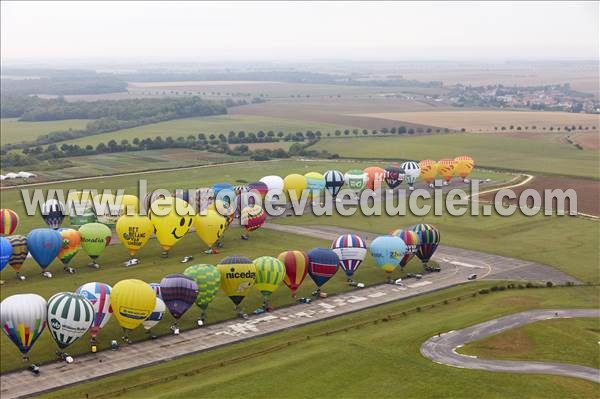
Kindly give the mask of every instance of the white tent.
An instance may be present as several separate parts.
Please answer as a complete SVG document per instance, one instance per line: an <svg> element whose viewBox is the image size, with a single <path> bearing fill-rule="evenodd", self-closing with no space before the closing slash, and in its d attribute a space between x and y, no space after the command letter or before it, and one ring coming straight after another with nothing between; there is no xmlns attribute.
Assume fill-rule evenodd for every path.
<svg viewBox="0 0 600 399"><path fill-rule="evenodd" d="M23 171L20 171L18 174L18 176L23 178L28 179L26 178L36 177L36 175L32 173Z"/></svg>
<svg viewBox="0 0 600 399"><path fill-rule="evenodd" d="M17 175L19 174L14 173L10 172L12 173L7 173L5 176L6 179L15 179L21 176Z"/></svg>
<svg viewBox="0 0 600 399"><path fill-rule="evenodd" d="M6 179L6 176L4 175L0 175L0 181L2 181Z"/></svg>

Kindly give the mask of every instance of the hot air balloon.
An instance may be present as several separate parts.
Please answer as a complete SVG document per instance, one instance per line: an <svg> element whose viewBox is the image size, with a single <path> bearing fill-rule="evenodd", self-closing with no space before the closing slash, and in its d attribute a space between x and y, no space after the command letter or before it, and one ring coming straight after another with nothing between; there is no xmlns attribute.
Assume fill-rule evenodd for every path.
<svg viewBox="0 0 600 399"><path fill-rule="evenodd" d="M151 283L149 284L153 291L154 291L157 298L161 298L162 300L162 296L160 290L160 283Z"/></svg>
<svg viewBox="0 0 600 399"><path fill-rule="evenodd" d="M419 244L416 255L423 263L424 267L428 268L427 264L437 248L440 241L440 232L435 226L428 224L418 224L409 228L418 235Z"/></svg>
<svg viewBox="0 0 600 399"><path fill-rule="evenodd" d="M130 195L126 194L127 195L118 196L116 201L120 206L121 211L121 215L136 215L139 211L139 201L138 197L134 195Z"/></svg>
<svg viewBox="0 0 600 399"><path fill-rule="evenodd" d="M10 296L3 300L0 304L0 321L3 331L21 352L24 361L28 360L28 353L38 338L46 327L47 311L47 304L44 298L36 294L19 294Z"/></svg>
<svg viewBox="0 0 600 399"><path fill-rule="evenodd" d="M307 187L307 181L305 177L301 175L297 174L290 174L284 178L284 190L289 200L294 198L299 200Z"/></svg>
<svg viewBox="0 0 600 399"><path fill-rule="evenodd" d="M227 222L225 218L216 211L212 209L208 209L203 214L199 213L195 215L193 221L196 234L209 249L209 253L213 251L212 247L222 236L227 226Z"/></svg>
<svg viewBox="0 0 600 399"><path fill-rule="evenodd" d="M242 239L248 240L248 234L253 231L258 229L265 223L267 215L260 205L249 205L244 208L241 213L240 220L241 225L245 228L246 234L242 235Z"/></svg>
<svg viewBox="0 0 600 399"><path fill-rule="evenodd" d="M279 259L268 256L264 256L256 259L253 262L256 269L256 275L255 288L260 291L263 296L263 310L271 311L270 300L272 294L279 286L286 275L286 270L284 264Z"/></svg>
<svg viewBox="0 0 600 399"><path fill-rule="evenodd" d="M189 190L180 188L176 189L175 189L171 195L172 197L181 199L186 202L190 203L190 199Z"/></svg>
<svg viewBox="0 0 600 399"><path fill-rule="evenodd" d="M67 199L67 204L70 222L69 220L70 226L78 227L88 223L96 222L96 216L94 212L94 206L92 197L89 191L80 192L79 190L74 192L69 192Z"/></svg>
<svg viewBox="0 0 600 399"><path fill-rule="evenodd" d="M449 159L441 159L437 164L437 171L440 176L442 176L444 185L447 185L454 175L454 170L457 162L453 159L447 158Z"/></svg>
<svg viewBox="0 0 600 399"><path fill-rule="evenodd" d="M455 173L462 178L463 182L469 183L468 177L474 168L474 161L472 157L466 156L459 156L454 159L456 163L455 168Z"/></svg>
<svg viewBox="0 0 600 399"><path fill-rule="evenodd" d="M47 324L54 340L57 344L60 350L59 356L64 360L71 364L72 358L63 351L87 332L92 325L95 315L93 306L84 296L70 292L62 292L54 295L49 299L48 304Z"/></svg>
<svg viewBox="0 0 600 399"><path fill-rule="evenodd" d="M317 291L312 295L321 296L321 288L337 271L339 267L339 258L337 254L330 249L324 248L315 248L308 252L308 273L317 286Z"/></svg>
<svg viewBox="0 0 600 399"><path fill-rule="evenodd" d="M413 257L416 253L419 245L419 241L418 237L416 233L409 229L404 230L400 229L392 232L391 235L401 238L405 243L407 248L406 252L400 261L399 266L403 269Z"/></svg>
<svg viewBox="0 0 600 399"><path fill-rule="evenodd" d="M217 267L221 275L221 288L235 305L235 309L239 315L244 316L244 314L241 310L240 305L255 281L256 275L256 270L254 265L250 259L242 256L228 256L219 263Z"/></svg>
<svg viewBox="0 0 600 399"><path fill-rule="evenodd" d="M64 270L69 273L73 273L76 271L74 269L68 266L69 263L72 259L79 251L81 243L81 237L79 231L73 229L67 228L62 228L57 231L61 234L62 243L61 248L58 254L58 259L62 262Z"/></svg>
<svg viewBox="0 0 600 399"><path fill-rule="evenodd" d="M118 238L128 251L129 255L133 258L137 252L148 242L154 229L154 226L148 217L139 215L122 215L117 221L115 228Z"/></svg>
<svg viewBox="0 0 600 399"><path fill-rule="evenodd" d="M410 191L414 190L414 184L416 180L420 175L420 168L417 162L412 161L408 161L401 164L401 168L405 171L405 179L409 186Z"/></svg>
<svg viewBox="0 0 600 399"><path fill-rule="evenodd" d="M366 188L373 190L378 190L381 188L381 184L384 180L385 174L385 170L379 167L369 167L365 168L363 172L367 175Z"/></svg>
<svg viewBox="0 0 600 399"><path fill-rule="evenodd" d="M175 318L175 322L171 328L175 335L179 334L179 330L177 326L178 321L181 317L191 306L196 300L198 293L198 287L195 280L182 274L169 274L161 280L160 287L162 299L170 313Z"/></svg>
<svg viewBox="0 0 600 399"><path fill-rule="evenodd" d="M25 276L20 276L20 271L24 262L26 259L29 252L27 246L27 237L20 235L16 235L7 237L12 247L12 254L9 260L9 265L14 269L19 280L25 280Z"/></svg>
<svg viewBox="0 0 600 399"><path fill-rule="evenodd" d="M343 234L333 241L331 249L335 252L339 259L339 264L345 273L349 281L352 282L353 275L364 260L367 250L366 242L360 236L353 234Z"/></svg>
<svg viewBox="0 0 600 399"><path fill-rule="evenodd" d="M325 187L334 199L335 198L344 185L344 177L343 173L337 170L327 170L324 175L325 183Z"/></svg>
<svg viewBox="0 0 600 399"><path fill-rule="evenodd" d="M220 286L221 275L217 267L209 264L199 264L197 265L192 265L184 270L184 275L194 279L198 287L198 295L196 299L196 304L201 310L201 316L197 324L201 326L206 323L206 311L210 303L213 301L217 294Z"/></svg>
<svg viewBox="0 0 600 399"><path fill-rule="evenodd" d="M83 285L76 290L76 293L81 295L87 299L92 304L94 312L94 316L90 330L92 350L92 352L96 352L96 337L99 332L106 324L112 315L112 311L110 299L111 289L110 285L97 282L91 282Z"/></svg>
<svg viewBox="0 0 600 399"><path fill-rule="evenodd" d="M19 218L16 212L10 209L4 208L0 210L0 236L5 236L13 234L17 227L19 223Z"/></svg>
<svg viewBox="0 0 600 399"><path fill-rule="evenodd" d="M210 205L214 203L214 192L212 188L208 187L204 187L202 188L198 188L195 192L195 196L194 203L189 205L193 205L196 214L206 211Z"/></svg>
<svg viewBox="0 0 600 399"><path fill-rule="evenodd" d="M43 204L41 208L41 213L43 219L49 227L55 230L59 228L63 221L66 215L65 210L64 204L59 201L55 199L50 199Z"/></svg>
<svg viewBox="0 0 600 399"><path fill-rule="evenodd" d="M3 237L0 237L0 271L2 271L8 263L11 257L13 252L13 248L10 242L7 238Z"/></svg>
<svg viewBox="0 0 600 399"><path fill-rule="evenodd" d="M278 259L284 264L286 274L284 278L284 282L291 292L293 298L295 298L297 290L304 280L308 272L308 257L303 251L293 251L292 250L283 252L278 255Z"/></svg>
<svg viewBox="0 0 600 399"><path fill-rule="evenodd" d="M81 238L81 247L93 261L87 266L98 269L101 266L95 262L109 244L112 237L112 232L107 226L101 223L89 223L80 227L79 231Z"/></svg>
<svg viewBox="0 0 600 399"><path fill-rule="evenodd" d="M49 278L53 275L45 269L47 268L57 256L62 246L62 237L57 231L47 228L36 229L31 230L27 237L27 247L32 256L42 270L42 275Z"/></svg>
<svg viewBox="0 0 600 399"><path fill-rule="evenodd" d="M403 182L405 175L404 170L398 165L391 165L387 167L386 166L384 174L384 179L390 189L393 189L399 186Z"/></svg>
<svg viewBox="0 0 600 399"><path fill-rule="evenodd" d="M324 176L320 173L316 172L309 172L304 175L307 183L307 189L311 197L315 196L319 196L324 191L326 184Z"/></svg>
<svg viewBox="0 0 600 399"><path fill-rule="evenodd" d="M156 237L162 249L162 257L168 257L169 250L188 232L193 221L194 209L187 203L180 199L171 197L158 201L151 206L159 213L150 212L149 217L153 224L156 231Z"/></svg>
<svg viewBox="0 0 600 399"><path fill-rule="evenodd" d="M267 184L259 181L259 182L248 183L247 187L249 192L254 193L260 196L260 197L263 201L269 190L269 188ZM251 206L254 202L250 202ZM250 201L254 201L253 199Z"/></svg>
<svg viewBox="0 0 600 399"><path fill-rule="evenodd" d="M123 329L124 333L123 340L129 344L128 331L134 329L143 323L144 320L151 314L155 307L157 297L150 285L141 280L135 279L129 279L120 281L112 287L110 301L114 317Z"/></svg>
<svg viewBox="0 0 600 399"><path fill-rule="evenodd" d="M268 189L268 191L273 191L283 193L284 191L284 181L281 177L273 175L269 175L271 176L266 176L261 178L259 181L267 185Z"/></svg>
<svg viewBox="0 0 600 399"><path fill-rule="evenodd" d="M368 177L366 173L359 169L352 169L347 172L344 176L345 182L349 189L358 194L366 187Z"/></svg>
<svg viewBox="0 0 600 399"><path fill-rule="evenodd" d="M97 222L113 228L122 213L122 209L119 198L112 194L107 193L105 194L99 194L93 198L95 215Z"/></svg>
<svg viewBox="0 0 600 399"><path fill-rule="evenodd" d="M216 183L212 185L213 194L214 192L214 197L217 198L217 197L221 191L228 191L233 192L234 186L229 183Z"/></svg>
<svg viewBox="0 0 600 399"><path fill-rule="evenodd" d="M391 273L396 269L407 250L407 246L401 238L393 236L380 236L373 240L369 248L371 254L375 260L377 265L385 272L388 278L388 282L392 282Z"/></svg>
<svg viewBox="0 0 600 399"><path fill-rule="evenodd" d="M156 299L156 303L155 307L150 315L143 322L143 327L146 331L146 333L150 334L151 338L154 339L157 337L152 333L151 329L163 319L164 313L166 310L166 306L162 299L157 297Z"/></svg>
<svg viewBox="0 0 600 399"><path fill-rule="evenodd" d="M427 159L419 162L420 172L420 177L431 187L433 186L433 182L437 174L437 165L436 161Z"/></svg>
<svg viewBox="0 0 600 399"><path fill-rule="evenodd" d="M157 190L149 192L145 195L142 201L144 208L145 214L148 215L151 213L151 208L153 203L160 199L164 199L170 196L170 194L165 190Z"/></svg>

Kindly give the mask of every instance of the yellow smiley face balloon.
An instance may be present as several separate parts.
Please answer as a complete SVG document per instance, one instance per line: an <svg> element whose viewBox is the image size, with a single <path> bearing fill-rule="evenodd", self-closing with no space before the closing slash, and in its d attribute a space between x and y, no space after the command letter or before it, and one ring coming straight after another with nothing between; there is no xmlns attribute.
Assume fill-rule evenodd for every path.
<svg viewBox="0 0 600 399"><path fill-rule="evenodd" d="M194 214L194 209L185 201L179 198L168 197L163 199L159 199L152 203L149 217L154 227L156 233L156 237L163 251L163 256L168 256L168 252L180 239L184 237L192 225Z"/></svg>
<svg viewBox="0 0 600 399"><path fill-rule="evenodd" d="M215 210L211 209L207 209L204 214L206 215L198 214L194 217L194 225L196 234L208 247L212 247L215 242L221 238L227 226L227 220Z"/></svg>

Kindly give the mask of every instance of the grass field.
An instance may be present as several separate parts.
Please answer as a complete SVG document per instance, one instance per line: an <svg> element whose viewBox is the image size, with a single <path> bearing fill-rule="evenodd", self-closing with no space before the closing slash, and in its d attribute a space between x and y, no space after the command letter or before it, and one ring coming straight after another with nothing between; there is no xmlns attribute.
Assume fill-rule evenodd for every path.
<svg viewBox="0 0 600 399"><path fill-rule="evenodd" d="M307 395L332 398L393 397L419 398L424 397L498 398L503 397L554 398L587 398L596 396L598 386L588 381L554 376L509 374L454 368L434 363L420 355L419 348L423 342L439 332L462 328L500 316L529 309L597 306L598 289L594 287L558 288L503 292L442 304L444 300L468 293L483 282L446 290L264 337L189 356L169 362L54 392L42 397L61 398L100 397L159 398L202 397L211 398L238 397L261 398L269 396L303 398ZM380 322L383 318L433 303L441 304L431 309L397 316L386 322ZM353 326L369 321L374 321L357 329Z"/></svg>
<svg viewBox="0 0 600 399"><path fill-rule="evenodd" d="M62 131L70 129L81 129L85 128L89 120L74 119L55 121L33 122L26 122L20 121L16 118L2 118L0 121L0 138L3 145L33 140L41 135L56 131Z"/></svg>
<svg viewBox="0 0 600 399"><path fill-rule="evenodd" d="M469 132L484 131L494 131L494 127L500 129L503 125L509 130L515 130L519 125L523 130L526 125L530 130L532 126L536 126L536 131L542 131L543 127L555 129L559 126L562 130L564 126L579 125L599 128L599 120L598 115L561 112L508 111L487 111L453 110L451 111L407 112L385 113L375 113L359 114L358 116L372 117L416 124L429 125L457 130L464 128ZM509 129L510 125L514 125L515 129Z"/></svg>
<svg viewBox="0 0 600 399"><path fill-rule="evenodd" d="M370 217L358 214L348 218L336 214L328 217L323 216L305 215L301 218L281 219L277 223L311 225L330 225L346 227L350 229L383 234L418 223L432 223L442 232L441 244L477 250L541 263L554 267L583 281L596 283L600 283L599 256L600 238L598 234L598 222L574 217L544 216L529 217L518 214L508 217L494 216L470 216L454 217L449 215L420 217L410 215L399 217Z"/></svg>
<svg viewBox="0 0 600 399"><path fill-rule="evenodd" d="M460 353L477 356L488 359L547 361L578 364L600 369L600 358L598 354L598 343L600 339L600 319L582 318L580 319L561 319L541 321L501 333L482 340L469 343L459 350Z"/></svg>
<svg viewBox="0 0 600 399"><path fill-rule="evenodd" d="M244 115L224 115L218 116L186 118L163 122L86 137L68 141L69 144L76 144L83 146L90 144L94 146L101 142L107 143L111 139L119 140L126 139L131 141L135 138L154 138L159 135L165 138L170 136L174 138L202 133L208 135L213 134L217 135L222 134L228 135L229 131L257 132L262 129L265 133L271 130L276 133L280 131L287 133L305 132L308 130L326 132L333 132L338 129L352 128L350 126L329 124L328 123L312 122L291 119ZM59 148L62 143L58 143Z"/></svg>
<svg viewBox="0 0 600 399"><path fill-rule="evenodd" d="M476 165L529 171L533 172L600 179L598 167L600 160L600 152L590 150L579 150L574 147L543 140L523 139L490 135L468 134L456 134L403 137L394 136L388 137L326 138L317 143L317 148L330 151L344 157L355 158L386 159L441 159L466 154L474 157Z"/></svg>

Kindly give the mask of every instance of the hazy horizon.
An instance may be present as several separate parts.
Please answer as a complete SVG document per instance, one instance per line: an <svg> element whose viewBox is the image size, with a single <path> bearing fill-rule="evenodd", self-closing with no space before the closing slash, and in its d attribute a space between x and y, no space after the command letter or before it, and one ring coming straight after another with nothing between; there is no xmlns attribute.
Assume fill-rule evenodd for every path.
<svg viewBox="0 0 600 399"><path fill-rule="evenodd" d="M2 1L1 52L3 64L29 63L38 60L45 62L161 62L170 61L212 63L226 61L298 62L369 61L431 61L578 60L598 61L599 34L598 21L599 3L554 2L550 3L513 2L499 3L391 3L387 2L371 3L262 3L126 2L122 3L14 2Z"/></svg>

